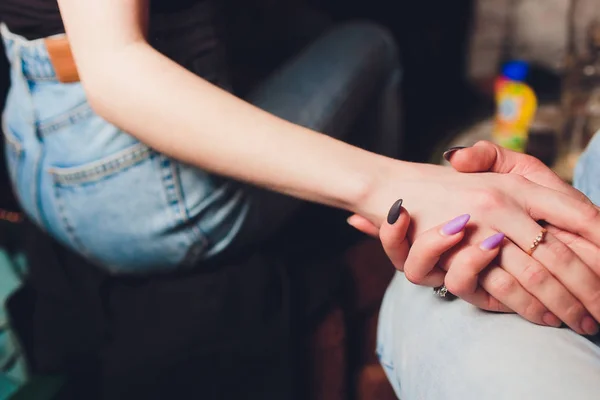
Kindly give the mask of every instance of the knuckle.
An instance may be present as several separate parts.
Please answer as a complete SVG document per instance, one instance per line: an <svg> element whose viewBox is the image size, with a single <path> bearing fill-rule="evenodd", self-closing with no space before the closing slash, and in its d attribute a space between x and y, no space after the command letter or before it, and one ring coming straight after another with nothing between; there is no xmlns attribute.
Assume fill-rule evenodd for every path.
<svg viewBox="0 0 600 400"><path fill-rule="evenodd" d="M495 210L503 206L504 204L504 196L500 190L494 189L487 189L483 190L477 190L472 193L472 199L476 208L483 212Z"/></svg>
<svg viewBox="0 0 600 400"><path fill-rule="evenodd" d="M502 312L503 310L502 303L497 299L491 296L490 295L484 305L480 308L494 312Z"/></svg>
<svg viewBox="0 0 600 400"><path fill-rule="evenodd" d="M565 320L566 321L571 321L578 322L583 316L586 312L586 311L583 305L577 301L574 301L573 303L567 306L564 312Z"/></svg>
<svg viewBox="0 0 600 400"><path fill-rule="evenodd" d="M503 275L493 278L490 282L490 294L499 299L505 298L514 292L518 287L518 283L514 277L507 275Z"/></svg>
<svg viewBox="0 0 600 400"><path fill-rule="evenodd" d="M395 269L401 272L405 272L403 271L405 270L407 265L410 265L410 261L411 260L407 259L396 260L389 256L389 252L388 254L387 252L388 256Z"/></svg>
<svg viewBox="0 0 600 400"><path fill-rule="evenodd" d="M457 278L451 274L447 274L444 283L449 292L455 295L455 296L462 297L468 294L467 286L466 283Z"/></svg>
<svg viewBox="0 0 600 400"><path fill-rule="evenodd" d="M522 165L526 167L528 171L532 171L538 170L542 168L546 170L548 169L544 163L537 158L533 156L526 154L522 154L520 155L521 159L519 160Z"/></svg>
<svg viewBox="0 0 600 400"><path fill-rule="evenodd" d="M600 213L599 209L595 206L591 204L582 204L581 207L582 219L587 227L591 220L592 221L596 220L600 217Z"/></svg>
<svg viewBox="0 0 600 400"><path fill-rule="evenodd" d="M596 275L600 276L600 250L594 250L594 254L590 256L589 266Z"/></svg>
<svg viewBox="0 0 600 400"><path fill-rule="evenodd" d="M542 304L532 298L531 297L527 304L525 305L523 313L521 315L527 319L531 321L536 323L540 322L544 313L546 309Z"/></svg>
<svg viewBox="0 0 600 400"><path fill-rule="evenodd" d="M481 263L481 262L478 257L474 252L466 252L462 253L458 253L456 257L456 264L464 269L470 269L475 266L476 266Z"/></svg>
<svg viewBox="0 0 600 400"><path fill-rule="evenodd" d="M414 284L419 285L423 282L423 278L419 275L414 273L414 271L410 268L406 268L405 266L404 270L404 274L407 280Z"/></svg>
<svg viewBox="0 0 600 400"><path fill-rule="evenodd" d="M522 272L522 282L528 287L533 287L542 285L550 279L551 275L547 269L537 263L532 262L525 266L524 270Z"/></svg>
<svg viewBox="0 0 600 400"><path fill-rule="evenodd" d="M573 254L570 248L563 243L557 240L553 240L546 244L548 250L552 256L556 263L562 264L562 266L569 263L573 260Z"/></svg>
<svg viewBox="0 0 600 400"><path fill-rule="evenodd" d="M547 168L543 162L537 158L531 155L527 154L523 154L523 162L526 162L529 166L534 167L540 166L541 167Z"/></svg>

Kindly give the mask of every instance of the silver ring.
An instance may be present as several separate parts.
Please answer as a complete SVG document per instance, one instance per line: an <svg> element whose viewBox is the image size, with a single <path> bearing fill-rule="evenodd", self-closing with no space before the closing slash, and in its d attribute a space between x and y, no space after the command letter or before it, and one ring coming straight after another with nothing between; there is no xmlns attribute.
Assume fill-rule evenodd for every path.
<svg viewBox="0 0 600 400"><path fill-rule="evenodd" d="M448 293L449 293L447 288L445 284L442 285L433 289L434 290L434 294L442 298L445 298Z"/></svg>

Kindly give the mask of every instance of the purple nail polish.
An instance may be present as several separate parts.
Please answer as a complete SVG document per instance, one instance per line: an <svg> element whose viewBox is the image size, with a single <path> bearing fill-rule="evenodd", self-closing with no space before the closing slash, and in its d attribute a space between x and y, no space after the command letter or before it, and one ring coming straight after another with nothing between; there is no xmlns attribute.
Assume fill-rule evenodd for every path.
<svg viewBox="0 0 600 400"><path fill-rule="evenodd" d="M452 220L445 225L441 230L443 234L448 236L456 234L463 230L470 218L470 214L464 214Z"/></svg>
<svg viewBox="0 0 600 400"><path fill-rule="evenodd" d="M480 244L480 248L483 250L491 250L497 248L503 241L505 237L505 234L501 233L497 233L486 239Z"/></svg>

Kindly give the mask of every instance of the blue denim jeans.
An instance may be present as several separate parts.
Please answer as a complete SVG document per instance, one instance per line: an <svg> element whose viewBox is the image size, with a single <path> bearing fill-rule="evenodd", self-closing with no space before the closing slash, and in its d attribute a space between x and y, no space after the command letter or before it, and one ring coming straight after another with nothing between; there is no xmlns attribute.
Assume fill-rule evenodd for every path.
<svg viewBox="0 0 600 400"><path fill-rule="evenodd" d="M91 109L81 83L58 83L42 39L29 41L2 28L2 34L11 67L11 84L3 117L8 167L17 197L28 216L51 235L67 246L115 273L132 273L192 266L231 250L262 240L277 231L298 209L300 201L242 184L184 164L160 154L100 117ZM395 44L387 31L368 23L354 23L332 29L277 71L248 96L248 101L280 117L339 138L347 138L363 116L368 119L373 150L395 154L398 147L399 87L400 78ZM204 19L195 24L191 15L185 26L193 26L192 31L156 37L156 47L194 72L227 88L227 80L220 71L223 61L215 32ZM190 54L174 51L188 33L201 39Z"/></svg>
<svg viewBox="0 0 600 400"><path fill-rule="evenodd" d="M387 290L380 314L377 351L381 362L396 393L402 400L433 399L458 400L474 399L501 400L533 399L560 400L568 399L589 400L598 399L600 391L600 335L590 338L585 338L566 328L559 329L535 325L514 314L499 314L482 311L463 301L446 302L434 296L430 288L413 285L398 271ZM600 136L596 134L577 165L574 186L600 205Z"/></svg>

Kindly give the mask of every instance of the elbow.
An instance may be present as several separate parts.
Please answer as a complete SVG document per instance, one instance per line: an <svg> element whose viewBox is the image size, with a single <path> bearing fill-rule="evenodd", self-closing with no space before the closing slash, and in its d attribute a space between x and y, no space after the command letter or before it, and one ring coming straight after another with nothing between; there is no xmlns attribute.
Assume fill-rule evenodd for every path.
<svg viewBox="0 0 600 400"><path fill-rule="evenodd" d="M107 82L107 79L103 78L101 74L94 74L93 72L90 74L82 75L81 82L85 92L86 99L91 108L94 112L96 114L108 122L113 123L110 110L111 109L110 105L113 104L118 93L110 88L110 82Z"/></svg>
<svg viewBox="0 0 600 400"><path fill-rule="evenodd" d="M102 84L99 77L94 76L94 74L85 74L81 79L81 83L84 89L87 101L90 106L94 112L104 118L104 114L106 109L106 103L108 99L106 99L106 95L102 89Z"/></svg>
<svg viewBox="0 0 600 400"><path fill-rule="evenodd" d="M119 118L120 110L129 106L131 101L136 98L131 94L135 92L135 85L131 82L136 80L134 71L138 71L140 63L137 59L140 52L136 49L140 46L125 46L120 49L95 53L92 57L83 58L78 67L80 74L80 81L84 89L88 103L96 114L111 123L115 124L114 118ZM111 60L108 66L105 60Z"/></svg>

